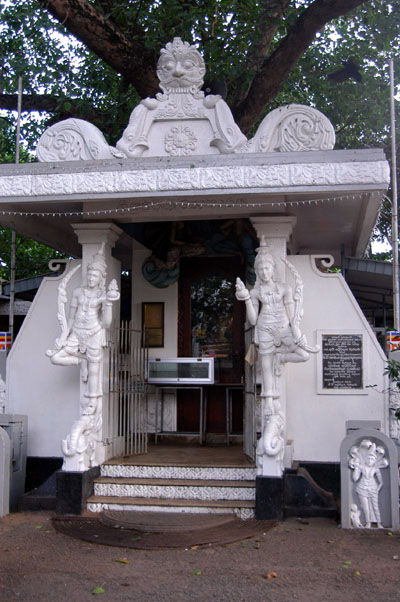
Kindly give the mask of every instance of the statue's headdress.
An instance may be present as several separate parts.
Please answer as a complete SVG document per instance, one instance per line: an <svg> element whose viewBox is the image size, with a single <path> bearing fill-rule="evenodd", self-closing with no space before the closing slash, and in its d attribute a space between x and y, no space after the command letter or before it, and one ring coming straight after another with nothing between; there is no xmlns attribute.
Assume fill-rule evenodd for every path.
<svg viewBox="0 0 400 602"><path fill-rule="evenodd" d="M266 241L264 235L262 235L260 241L260 246L256 250L257 254L254 263L254 267L256 270L258 266L265 262L270 263L275 270L276 264L275 259L271 253L271 250Z"/></svg>
<svg viewBox="0 0 400 602"><path fill-rule="evenodd" d="M87 269L98 270L102 275L104 279L106 276L106 271L107 267L105 259L105 243L103 242L100 247L99 251L94 255L91 260L88 264Z"/></svg>

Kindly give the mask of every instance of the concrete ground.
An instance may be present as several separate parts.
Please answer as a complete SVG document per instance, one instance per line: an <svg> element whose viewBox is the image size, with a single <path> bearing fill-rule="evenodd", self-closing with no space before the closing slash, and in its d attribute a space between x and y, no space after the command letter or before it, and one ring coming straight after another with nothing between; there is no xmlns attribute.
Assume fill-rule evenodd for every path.
<svg viewBox="0 0 400 602"><path fill-rule="evenodd" d="M400 534L386 530L360 531L344 531L335 522L327 519L287 519L265 534L235 543L225 545L151 551L102 546L71 538L55 531L51 523L52 513L13 513L0 520L0 602L84 602L98 598L103 602L162 602L167 601L266 602L340 602L355 601L393 602L400 599Z"/></svg>

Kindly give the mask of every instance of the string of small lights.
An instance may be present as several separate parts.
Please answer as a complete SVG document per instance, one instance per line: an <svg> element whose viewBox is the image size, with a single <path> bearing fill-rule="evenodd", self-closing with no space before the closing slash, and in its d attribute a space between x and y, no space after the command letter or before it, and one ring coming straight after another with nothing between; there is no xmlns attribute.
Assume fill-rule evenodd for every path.
<svg viewBox="0 0 400 602"><path fill-rule="evenodd" d="M37 217L50 217L57 218L80 217L91 217L109 215L120 215L132 213L139 211L166 208L186 208L190 209L197 208L215 208L219 209L234 208L254 208L291 206L308 205L314 205L331 202L339 202L360 199L365 195L361 193L330 197L319 199L306 199L282 201L234 201L215 202L206 200L204 201L185 201L166 199L141 203L137 203L133 205L103 209L76 211L42 211L38 212L32 211L0 210L0 216Z"/></svg>

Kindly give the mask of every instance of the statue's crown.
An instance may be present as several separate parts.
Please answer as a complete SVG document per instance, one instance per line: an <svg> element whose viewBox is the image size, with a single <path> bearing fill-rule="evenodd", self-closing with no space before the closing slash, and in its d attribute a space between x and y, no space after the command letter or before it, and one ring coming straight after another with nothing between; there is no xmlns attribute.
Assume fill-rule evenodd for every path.
<svg viewBox="0 0 400 602"><path fill-rule="evenodd" d="M101 272L104 278L106 274L106 269L107 267L105 259L105 243L103 242L100 247L99 251L94 255L88 265L88 269L97 270Z"/></svg>

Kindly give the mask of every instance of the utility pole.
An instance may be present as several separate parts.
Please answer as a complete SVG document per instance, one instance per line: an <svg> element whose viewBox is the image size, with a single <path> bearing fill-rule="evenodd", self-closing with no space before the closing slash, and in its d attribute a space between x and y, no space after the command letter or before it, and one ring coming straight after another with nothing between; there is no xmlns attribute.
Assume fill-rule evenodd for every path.
<svg viewBox="0 0 400 602"><path fill-rule="evenodd" d="M11 344L13 343L14 337L14 313L15 291L16 254L16 233L13 228L11 231L11 248L10 271L10 291L9 314L9 330L11 337ZM22 106L22 77L18 76L18 94L17 117L16 146L15 159L15 163L18 164L20 159L20 130Z"/></svg>
<svg viewBox="0 0 400 602"><path fill-rule="evenodd" d="M392 237L393 269L393 301L394 323L394 330L399 333L399 265L398 242L398 210L397 187L397 172L396 149L395 114L394 91L394 74L393 59L390 59L390 105L391 127L391 153L392 197Z"/></svg>

